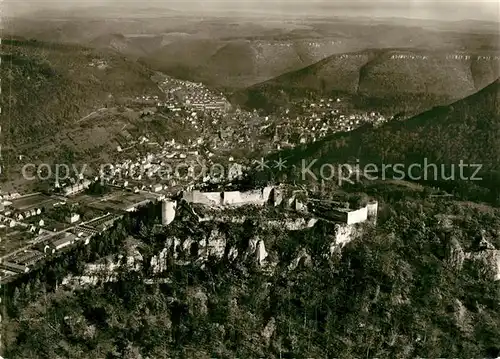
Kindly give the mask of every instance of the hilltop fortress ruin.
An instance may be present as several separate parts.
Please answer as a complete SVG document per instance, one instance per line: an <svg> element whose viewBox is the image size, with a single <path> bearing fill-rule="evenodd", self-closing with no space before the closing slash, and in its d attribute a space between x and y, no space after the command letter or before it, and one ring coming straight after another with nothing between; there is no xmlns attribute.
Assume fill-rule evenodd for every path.
<svg viewBox="0 0 500 359"><path fill-rule="evenodd" d="M265 239L259 232L251 235L245 248L231 243L229 236L217 225L222 223L244 225L247 220L264 232L271 233L275 230L297 233L313 229L322 220L331 230L325 256L332 256L362 233L366 224L375 225L378 212L378 202L372 201L356 206L340 201L325 200L310 198L293 194L285 194L285 188L278 186L267 186L263 188L246 191L229 191L205 192L197 190L185 191L171 198L160 197L161 207L161 225L168 228L175 221L182 222L181 227L186 227L185 235L175 232L168 236L163 249L151 258L149 266L155 276L169 270L170 257L178 264L187 264L192 262L203 263L210 258L226 258L230 261L251 259L266 273L272 274L277 265L272 238ZM67 277L63 283L77 282L81 284L91 284L104 277L107 282L116 277L115 269L120 265L112 262L97 267L89 265L82 277ZM310 261L310 254L304 247L288 267L292 271L300 263ZM138 270L144 264L142 259L130 254L126 261L127 269ZM199 237L194 236L192 229L201 224L209 231Z"/></svg>
<svg viewBox="0 0 500 359"><path fill-rule="evenodd" d="M246 191L232 191L204 192L197 190L187 191L181 192L179 201L175 200L164 199L162 207L162 223L167 226L175 219L177 206L178 202L183 202L187 204L195 204L209 207L213 209L223 210L226 208L235 208L245 206L268 206L280 207L286 210L294 210L300 212L309 212L316 213L322 219L349 225L371 221L376 222L378 210L378 201L370 201L365 205L358 208L350 208L348 204L340 202L307 199L304 201L299 200L293 195L287 198L283 193L283 189L279 187L267 186L261 189Z"/></svg>
<svg viewBox="0 0 500 359"><path fill-rule="evenodd" d="M248 214L239 216L224 216L224 210L250 206L264 207L269 206L283 211L283 220L268 220L258 224L262 226L278 226L286 230L301 230L313 227L319 221L325 221L335 224L335 246L350 242L359 230L361 224L366 223L376 224L378 209L378 201L371 201L356 208L351 208L348 203L310 199L298 199L295 195L285 196L281 187L268 186L263 188L244 192L236 191L204 192L197 190L182 192L178 199L162 199L162 224L167 227L182 213L189 216L196 222L205 222L210 221L219 222L242 223L248 218ZM216 215L205 216L198 213L206 209L213 211L218 211ZM298 218L292 218L287 215L292 213Z"/></svg>

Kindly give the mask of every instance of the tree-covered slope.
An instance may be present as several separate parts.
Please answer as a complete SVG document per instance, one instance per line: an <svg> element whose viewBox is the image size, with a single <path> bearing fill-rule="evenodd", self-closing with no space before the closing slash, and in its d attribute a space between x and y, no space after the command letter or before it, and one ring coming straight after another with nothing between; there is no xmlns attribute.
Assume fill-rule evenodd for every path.
<svg viewBox="0 0 500 359"><path fill-rule="evenodd" d="M290 72L270 80L236 92L233 96L234 101L244 106L274 110L308 94L319 96L329 96L333 94L349 95L360 105L368 105L392 113L427 109L434 106L448 103L470 95L483 88L500 76L500 61L495 51L455 51L447 50L435 51L399 48L401 49L378 49L334 55L299 70Z"/></svg>
<svg viewBox="0 0 500 359"><path fill-rule="evenodd" d="M152 72L141 66L109 51L100 52L75 45L64 45L20 39L2 39L2 65L0 69L3 91L0 102L4 119L2 131L7 138L3 144L11 146L36 142L38 139L52 135L65 127L70 127L77 121L93 111L108 105L112 105L117 100L145 94L158 94L159 90L151 79Z"/></svg>
<svg viewBox="0 0 500 359"><path fill-rule="evenodd" d="M295 175L294 180L298 180L296 172L307 167L311 162L316 161L311 168L316 174L322 164L337 164L350 163L355 166L357 159L361 165L371 163L377 165L380 171L382 164L401 164L407 166L416 163L422 165L424 160L439 165L455 165L458 175L458 167L461 161L466 165L481 165L481 173L489 173L500 170L500 82L497 80L475 94L446 106L437 107L404 121L391 121L379 127L365 126L349 133L339 133L317 142L281 152L270 157L280 157L287 160L288 171L295 165ZM304 168L302 160L307 164Z"/></svg>
<svg viewBox="0 0 500 359"><path fill-rule="evenodd" d="M54 283L65 275L64 269L78 272L78 260L92 260L119 250L128 233L143 239L142 252L145 264L168 237L184 234L181 240L202 240L204 228L196 228L188 235L180 224L152 236L148 234L153 222L138 217L92 244L93 252L80 248L38 274L33 274L30 284L23 283L14 293L15 301L8 301L9 315L3 319L7 358L262 358L345 358L378 357L384 358L445 357L495 358L499 353L498 340L500 333L500 282L492 282L486 263L464 259L464 252L483 258L489 252L480 245L481 229L488 229L483 234L496 249L500 245L494 236L500 228L498 211L473 208L457 202L434 202L411 198L391 203L383 213L376 228L367 228L362 236L348 245L340 256L328 257L325 250L331 231L327 225L320 225L309 231L296 234L277 231L273 237L267 237L268 250L279 262L272 277L250 262L211 259L203 268L197 264L175 265L171 251L166 283L145 283L148 272L122 272L115 283L103 283L91 288L55 288ZM220 225L217 229L228 238L228 243L247 242L252 236L262 234L259 229L245 230L240 226ZM294 269L289 269L290 260L304 251L311 257ZM453 218L452 229L440 220L443 216Z"/></svg>

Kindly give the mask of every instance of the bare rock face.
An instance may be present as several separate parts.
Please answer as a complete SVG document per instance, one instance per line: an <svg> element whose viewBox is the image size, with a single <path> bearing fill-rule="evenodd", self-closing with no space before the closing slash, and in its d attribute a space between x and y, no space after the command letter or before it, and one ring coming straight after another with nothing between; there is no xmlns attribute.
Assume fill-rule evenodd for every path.
<svg viewBox="0 0 500 359"><path fill-rule="evenodd" d="M448 249L446 261L449 266L458 272L462 269L465 258L465 254L460 244L456 238L452 238L448 245Z"/></svg>
<svg viewBox="0 0 500 359"><path fill-rule="evenodd" d="M335 241L332 242L330 246L330 255L332 255L347 244L353 240L356 235L356 229L354 225L344 224L337 224L335 231Z"/></svg>
<svg viewBox="0 0 500 359"><path fill-rule="evenodd" d="M165 248L157 255L152 257L151 262L150 264L153 271L153 273L158 274L156 273L161 273L167 270L167 258L169 249Z"/></svg>
<svg viewBox="0 0 500 359"><path fill-rule="evenodd" d="M258 244L260 240L259 236L252 238L249 241L247 250L245 256L245 258L249 258L249 256L251 256L256 252Z"/></svg>
<svg viewBox="0 0 500 359"><path fill-rule="evenodd" d="M238 255L239 254L237 249L234 247L232 247L229 252L228 257L229 260L231 261L235 261L237 259Z"/></svg>
<svg viewBox="0 0 500 359"><path fill-rule="evenodd" d="M174 258L177 258L178 256L178 250L180 250L181 242L182 241L178 238L168 238L166 242L166 248L167 248L171 251L172 251Z"/></svg>
<svg viewBox="0 0 500 359"><path fill-rule="evenodd" d="M488 241L487 237L486 232L487 231L483 230L481 232L481 239L478 246L479 248L479 250L493 250L496 248Z"/></svg>
<svg viewBox="0 0 500 359"><path fill-rule="evenodd" d="M187 238L187 239L183 241L182 246L182 251L185 253L191 253L191 251L195 242L193 239L189 238ZM193 253L196 255L197 255L197 253Z"/></svg>
<svg viewBox="0 0 500 359"><path fill-rule="evenodd" d="M480 274L486 278L496 281L500 281L500 250L497 250L493 244L488 240L488 236L485 230L481 230L480 239L477 245L477 251L469 252L464 255L465 259L473 261L478 266Z"/></svg>
<svg viewBox="0 0 500 359"><path fill-rule="evenodd" d="M225 236L221 234L218 230L213 230L210 235L207 241L207 254L210 255L214 256L220 259L222 259L224 255L226 246L226 240Z"/></svg>
<svg viewBox="0 0 500 359"><path fill-rule="evenodd" d="M263 240L260 240L258 243L257 248L255 253L256 255L257 262L259 266L263 266L266 259L267 259L268 255L267 250L266 252L265 244Z"/></svg>
<svg viewBox="0 0 500 359"><path fill-rule="evenodd" d="M456 299L455 298L454 309L454 320L456 325L463 331L469 331L471 328L467 310L465 306L462 304L460 300Z"/></svg>
<svg viewBox="0 0 500 359"><path fill-rule="evenodd" d="M312 262L311 256L307 253L306 249L303 248L299 253L296 258L292 261L288 267L289 270L294 270L301 264L305 265L306 266L310 266Z"/></svg>
<svg viewBox="0 0 500 359"><path fill-rule="evenodd" d="M138 271L142 267L143 257L136 245L133 247L128 249L127 251L126 264L128 269Z"/></svg>
<svg viewBox="0 0 500 359"><path fill-rule="evenodd" d="M276 329L276 321L274 317L272 317L267 324L264 329L262 333L262 335L267 344L268 346L270 342L270 340Z"/></svg>
<svg viewBox="0 0 500 359"><path fill-rule="evenodd" d="M468 253L465 255L466 259L471 260L479 264L481 274L486 277L490 278L494 281L500 281L500 250L492 250L488 249L477 252Z"/></svg>

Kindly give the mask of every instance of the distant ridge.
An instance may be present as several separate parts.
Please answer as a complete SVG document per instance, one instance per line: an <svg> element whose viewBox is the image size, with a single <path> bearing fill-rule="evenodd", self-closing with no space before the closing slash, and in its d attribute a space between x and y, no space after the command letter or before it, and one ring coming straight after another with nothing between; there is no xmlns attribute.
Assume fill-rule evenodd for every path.
<svg viewBox="0 0 500 359"><path fill-rule="evenodd" d="M273 110L282 106L292 99L303 97L305 93L315 93L319 95L329 95L333 93L343 93L367 100L377 100L379 105L401 111L407 108L411 109L420 103L423 109L450 102L470 95L484 87L500 76L500 57L489 51L476 51L472 53L423 51L404 49L374 49L358 52L333 55L301 70L291 72L260 84L255 85L234 94L233 101L246 107Z"/></svg>
<svg viewBox="0 0 500 359"><path fill-rule="evenodd" d="M316 159L316 167L326 163L344 163L358 159L363 163L409 164L420 163L426 158L429 162L446 165L463 163L470 164L480 164L484 173L500 171L500 79L497 79L477 93L446 106L437 107L404 121L392 121L378 128L367 126L348 133L337 134L318 142L298 148L281 152L276 155L287 159L289 165L300 167L303 159L307 163Z"/></svg>

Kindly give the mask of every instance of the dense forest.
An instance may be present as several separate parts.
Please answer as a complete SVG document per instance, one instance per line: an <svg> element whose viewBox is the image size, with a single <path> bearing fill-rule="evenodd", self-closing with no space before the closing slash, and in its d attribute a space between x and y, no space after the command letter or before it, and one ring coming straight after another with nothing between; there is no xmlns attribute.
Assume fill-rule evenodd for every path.
<svg viewBox="0 0 500 359"><path fill-rule="evenodd" d="M463 260L463 253L481 253L484 240L499 249L500 216L497 209L465 202L414 198L406 194L385 201L376 227L366 227L361 237L348 244L339 254L327 256L332 227L321 223L309 230L294 232L276 230L266 246L278 264L271 276L251 260L235 260L210 258L203 264L195 262L176 264L171 253L167 272L151 282L150 258L162 248L168 237L204 238L213 224L204 224L190 229L181 221L166 229L157 226L158 206L152 205L126 217L89 246L79 247L7 287L3 332L7 358L330 358L496 357L499 353L500 321L500 284L492 280L491 268L483 261ZM120 270L116 282L102 282L94 287L66 287L57 284L69 273L80 274L84 264L124 252L124 240L130 236L140 239L144 265L140 272ZM229 243L240 245L263 231L255 221L242 225L218 224L218 230L225 233ZM309 257L293 269L288 265L304 250ZM453 217L453 226L443 224L442 216Z"/></svg>
<svg viewBox="0 0 500 359"><path fill-rule="evenodd" d="M70 126L87 114L100 108L115 103L118 98L127 98L144 94L160 94L155 84L150 78L153 72L131 61L125 59L109 51L100 51L73 45L65 45L21 39L2 39L2 60L6 65L0 69L4 88L9 90L7 95L0 98L0 104L8 113L10 120L5 129L9 136L9 144L18 145L38 141L45 136L52 136L66 126ZM101 70L88 65L98 58L109 66Z"/></svg>

